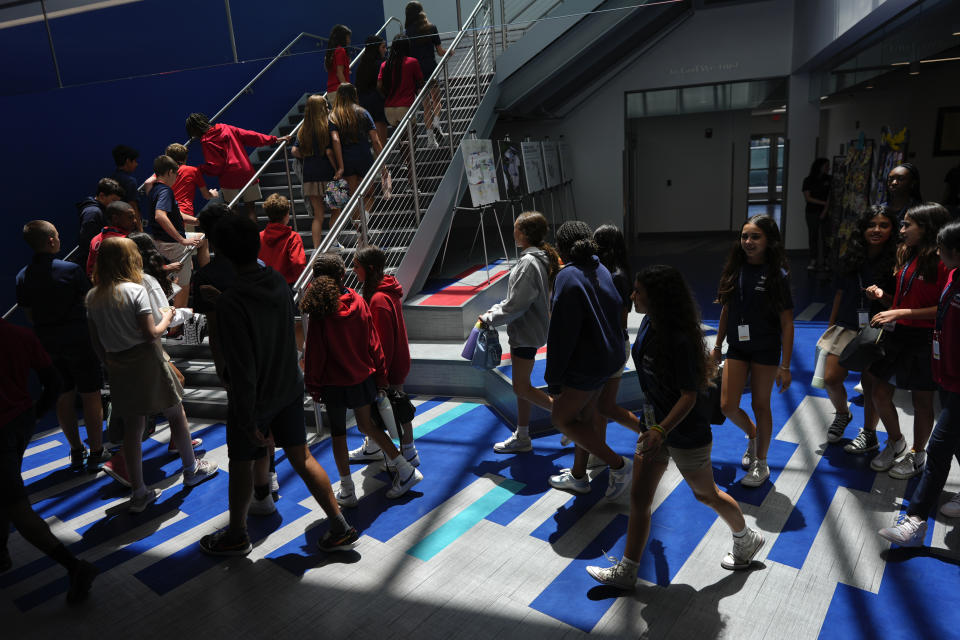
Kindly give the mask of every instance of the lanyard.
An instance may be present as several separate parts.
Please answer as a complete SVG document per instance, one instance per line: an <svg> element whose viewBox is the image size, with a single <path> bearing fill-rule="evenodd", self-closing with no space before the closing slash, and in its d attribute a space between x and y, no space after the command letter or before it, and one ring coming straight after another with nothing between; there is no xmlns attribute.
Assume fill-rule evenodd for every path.
<svg viewBox="0 0 960 640"><path fill-rule="evenodd" d="M860 306L861 310L866 308L864 294L864 289L862 281L862 273L858 271L859 296L860 302Z"/></svg>
<svg viewBox="0 0 960 640"><path fill-rule="evenodd" d="M943 322L950 306L950 295L952 292L955 283L953 279L952 279L943 290L940 296L938 306L936 318L936 331L942 331ZM960 272L954 272L954 279L960 275Z"/></svg>
<svg viewBox="0 0 960 640"><path fill-rule="evenodd" d="M903 300L912 288L912 285L918 274L919 268L919 262L915 269L905 287L904 286L904 282L906 274L914 260L912 259L906 263L906 264L901 272L899 280L899 286L897 299L894 302L892 308L898 308L898 303Z"/></svg>

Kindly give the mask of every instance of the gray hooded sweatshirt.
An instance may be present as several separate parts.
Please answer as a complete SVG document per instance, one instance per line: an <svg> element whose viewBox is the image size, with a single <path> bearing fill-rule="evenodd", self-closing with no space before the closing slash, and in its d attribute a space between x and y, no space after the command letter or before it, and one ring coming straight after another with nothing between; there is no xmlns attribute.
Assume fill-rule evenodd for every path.
<svg viewBox="0 0 960 640"><path fill-rule="evenodd" d="M494 306L482 316L484 322L493 326L507 324L508 343L511 348L522 347L538 348L546 344L549 322L549 260L545 251L535 247L529 247L522 252L520 259L510 272L507 298Z"/></svg>

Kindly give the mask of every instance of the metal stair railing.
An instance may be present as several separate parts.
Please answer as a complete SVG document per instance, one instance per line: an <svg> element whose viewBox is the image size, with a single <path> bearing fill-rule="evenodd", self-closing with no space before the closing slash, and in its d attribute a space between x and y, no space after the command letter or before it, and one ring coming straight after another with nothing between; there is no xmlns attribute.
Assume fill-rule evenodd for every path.
<svg viewBox="0 0 960 640"><path fill-rule="evenodd" d="M299 301L312 279L312 267L318 255L330 250L338 243L348 245L346 252L374 243L387 253L385 272L394 274L420 224L421 219L490 83L495 70L498 25L493 0L480 0L416 97L408 112L400 121L333 226L310 257L305 269L294 285L295 298ZM433 123L440 124L444 131L443 140L437 149L427 149L424 144L418 144L420 131L426 132L422 109L426 105L433 118ZM348 270L346 286L356 287L358 283L352 271Z"/></svg>

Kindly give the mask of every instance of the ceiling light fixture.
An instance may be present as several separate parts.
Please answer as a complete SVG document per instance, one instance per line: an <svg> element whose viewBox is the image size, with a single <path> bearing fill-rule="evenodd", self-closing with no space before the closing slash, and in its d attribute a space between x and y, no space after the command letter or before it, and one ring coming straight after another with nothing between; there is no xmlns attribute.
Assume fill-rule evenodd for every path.
<svg viewBox="0 0 960 640"><path fill-rule="evenodd" d="M909 67L909 75L916 76L914 75L919 75L920 71L920 66L919 62L912 62Z"/></svg>
<svg viewBox="0 0 960 640"><path fill-rule="evenodd" d="M955 61L960 60L960 57L948 57L950 58L931 59L921 60L920 62L921 64L941 62Z"/></svg>

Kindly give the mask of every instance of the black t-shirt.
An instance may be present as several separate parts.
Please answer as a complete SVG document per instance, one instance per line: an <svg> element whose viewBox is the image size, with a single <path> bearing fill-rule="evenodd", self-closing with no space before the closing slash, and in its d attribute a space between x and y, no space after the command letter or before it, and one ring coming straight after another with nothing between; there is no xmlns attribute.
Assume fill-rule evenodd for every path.
<svg viewBox="0 0 960 640"><path fill-rule="evenodd" d="M948 186L946 199L942 204L948 207L954 207L960 205L960 167L954 167L949 170L945 176L944 181Z"/></svg>
<svg viewBox="0 0 960 640"><path fill-rule="evenodd" d="M437 29L435 25L431 25L424 33L416 33L409 29L405 31L407 36L410 40L410 55L418 60L421 66L421 70L431 72L436 65L435 51L437 46L441 46L441 40ZM424 74L426 80L427 73Z"/></svg>
<svg viewBox="0 0 960 640"><path fill-rule="evenodd" d="M767 285L769 266L745 263L742 267L737 286L729 301L728 312L727 337L729 346L741 346L750 350L765 349L775 349L781 347L781 329L779 312L774 310L774 306L770 298ZM784 309L793 309L793 304L790 289L789 275L783 273L785 292ZM740 344L738 326L747 323L750 327L750 341Z"/></svg>
<svg viewBox="0 0 960 640"><path fill-rule="evenodd" d="M611 272L614 284L622 300L624 306L628 312L632 307L632 302L631 298L632 292L632 285L628 275L620 268L618 267Z"/></svg>
<svg viewBox="0 0 960 640"><path fill-rule="evenodd" d="M150 206L149 217L152 222L151 229L156 240L171 243L179 241L167 233L155 220L155 213L158 209L164 211L176 230L181 236L185 238L185 229L183 219L173 190L165 184L157 182L150 193Z"/></svg>
<svg viewBox="0 0 960 640"><path fill-rule="evenodd" d="M895 280L892 274L888 273L884 274L879 273L878 264L867 261L862 266L858 272L839 274L834 281L834 290L839 290L843 292L838 311L836 322L839 326L856 331L859 330L858 313L859 309L866 309L870 317L886 309L880 301L868 299L863 290L872 285L876 285L885 291L893 291L895 287Z"/></svg>
<svg viewBox="0 0 960 640"><path fill-rule="evenodd" d="M711 409L709 398L699 387L694 364L697 358L702 358L703 346L694 344L685 336L665 335L661 338L653 328L648 317L643 320L632 350L633 360L646 401L652 406L658 424L665 418L681 396L682 391L698 391L696 404L686 417L667 434L666 442L669 446L682 449L698 448L709 444L713 439L710 425ZM672 355L664 376L658 375L654 368L655 343L659 339L670 340Z"/></svg>
<svg viewBox="0 0 960 640"><path fill-rule="evenodd" d="M815 177L808 176L803 179L801 192L810 191L812 197L819 200L826 201L830 194L831 184L831 176L827 175L823 175ZM822 212L824 206L813 203L807 202L805 208L805 212L809 214L818 214Z"/></svg>

